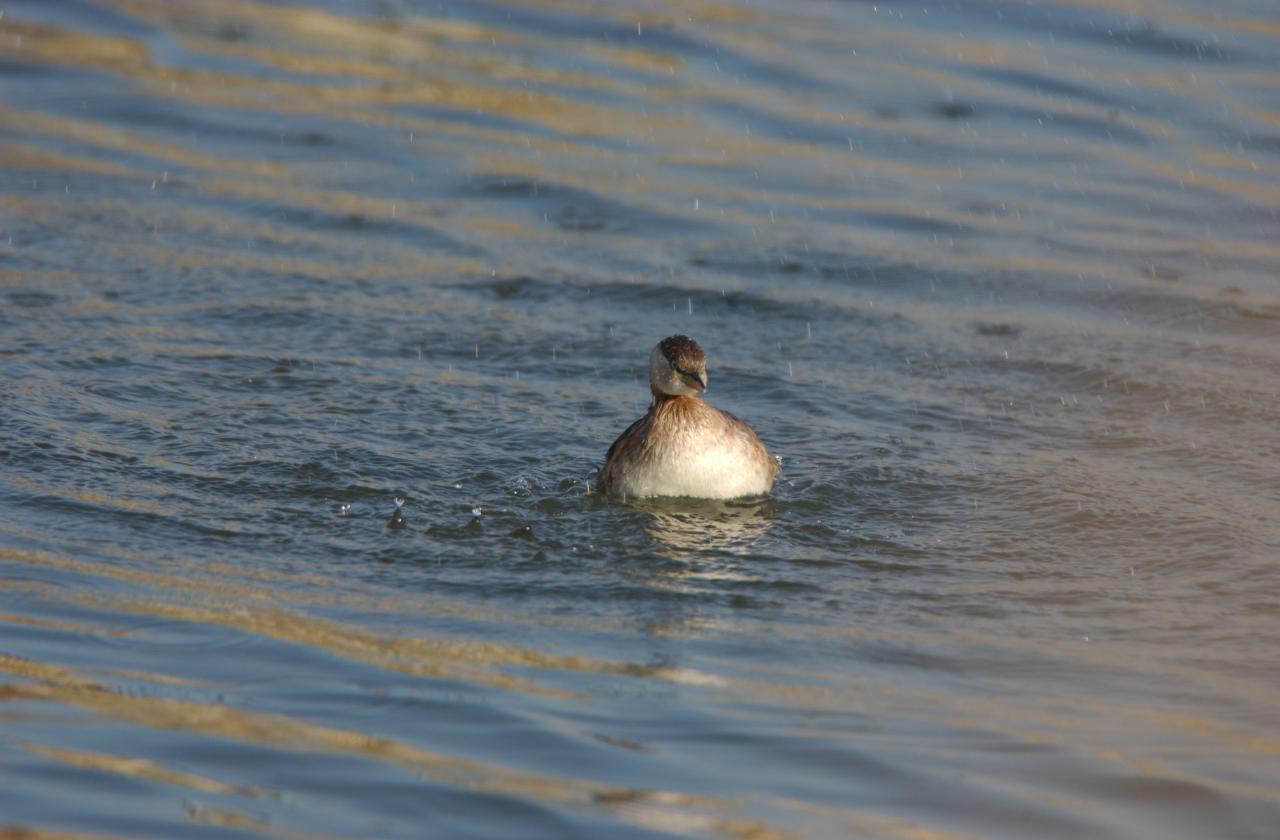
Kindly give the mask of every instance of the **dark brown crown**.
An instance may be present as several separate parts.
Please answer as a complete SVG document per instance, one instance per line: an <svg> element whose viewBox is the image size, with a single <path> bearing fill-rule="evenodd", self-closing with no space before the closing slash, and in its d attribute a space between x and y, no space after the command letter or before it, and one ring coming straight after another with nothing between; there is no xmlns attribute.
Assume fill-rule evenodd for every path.
<svg viewBox="0 0 1280 840"><path fill-rule="evenodd" d="M676 371L692 372L705 368L706 360L706 354L695 341L685 335L675 335L665 339L659 343L659 350Z"/></svg>

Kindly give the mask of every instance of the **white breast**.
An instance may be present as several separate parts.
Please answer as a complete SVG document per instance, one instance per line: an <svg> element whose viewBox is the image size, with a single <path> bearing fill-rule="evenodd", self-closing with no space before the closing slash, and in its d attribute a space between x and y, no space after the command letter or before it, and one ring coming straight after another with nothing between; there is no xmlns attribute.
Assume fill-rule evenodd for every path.
<svg viewBox="0 0 1280 840"><path fill-rule="evenodd" d="M696 430L682 429L681 433L667 438L658 433L661 445L655 446L648 458L631 462L615 484L614 491L630 496L682 496L717 499L729 499L767 493L772 487L772 467L767 456L750 441L718 424L711 428Z"/></svg>

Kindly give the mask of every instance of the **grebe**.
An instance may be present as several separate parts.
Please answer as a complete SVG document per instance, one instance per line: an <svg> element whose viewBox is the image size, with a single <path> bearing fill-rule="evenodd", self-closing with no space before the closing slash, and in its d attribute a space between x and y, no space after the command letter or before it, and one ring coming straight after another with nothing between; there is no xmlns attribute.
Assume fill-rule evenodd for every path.
<svg viewBox="0 0 1280 840"><path fill-rule="evenodd" d="M717 499L729 499L767 493L771 488L779 466L751 428L736 417L707 404L697 395L707 388L706 355L695 341L680 334L661 340L649 354L649 381L653 399L646 415L629 426L609 448L599 479L603 492L626 497L678 496Z"/></svg>

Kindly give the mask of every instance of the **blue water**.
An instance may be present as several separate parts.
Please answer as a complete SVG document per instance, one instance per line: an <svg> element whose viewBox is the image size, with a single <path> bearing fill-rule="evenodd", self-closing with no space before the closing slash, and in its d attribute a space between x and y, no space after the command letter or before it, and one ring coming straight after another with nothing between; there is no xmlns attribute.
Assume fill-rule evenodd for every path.
<svg viewBox="0 0 1280 840"><path fill-rule="evenodd" d="M1280 436L1280 13L1271 3L641 3L198 2L6 0L0 20L0 834L41 837L482 837L1271 838L1280 819ZM749 421L783 463L773 495L743 502L608 501L592 490L607 445L646 408L648 348L673 332L694 336L709 353L710 402Z"/></svg>

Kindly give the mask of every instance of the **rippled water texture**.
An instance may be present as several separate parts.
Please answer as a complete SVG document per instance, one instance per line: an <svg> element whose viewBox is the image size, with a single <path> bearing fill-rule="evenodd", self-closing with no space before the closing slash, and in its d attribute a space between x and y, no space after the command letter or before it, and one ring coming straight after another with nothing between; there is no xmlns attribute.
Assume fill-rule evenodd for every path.
<svg viewBox="0 0 1280 840"><path fill-rule="evenodd" d="M0 836L227 837L499 837L1272 838L1280 815L1280 5L1259 0L864 3L685 0L420 2L416 0L2 0L0 23L0 827ZM749 420L784 463L772 497L739 503L610 503L590 491L606 447L645 407L648 347L676 331L694 335L710 352L710 401Z"/></svg>

